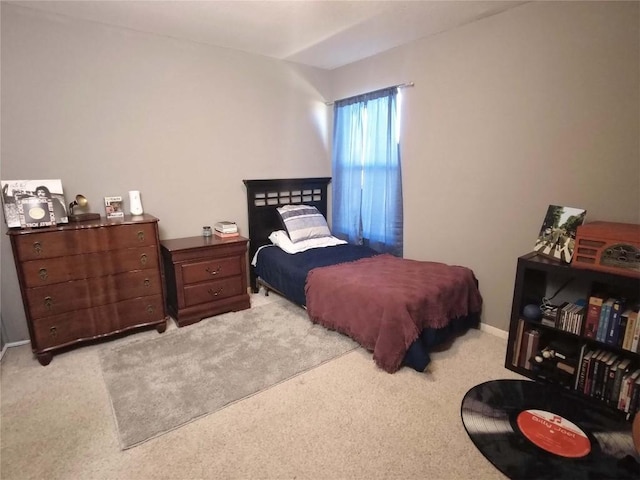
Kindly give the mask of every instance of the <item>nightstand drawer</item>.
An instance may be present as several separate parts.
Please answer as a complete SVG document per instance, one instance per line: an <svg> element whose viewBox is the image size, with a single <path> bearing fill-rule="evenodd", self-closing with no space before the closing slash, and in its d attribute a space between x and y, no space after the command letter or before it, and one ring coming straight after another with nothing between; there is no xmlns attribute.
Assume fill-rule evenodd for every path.
<svg viewBox="0 0 640 480"><path fill-rule="evenodd" d="M205 303L213 302L221 299L239 295L246 291L246 287L243 289L243 280L241 276L224 279L193 285L185 286L184 290L185 306L188 307Z"/></svg>
<svg viewBox="0 0 640 480"><path fill-rule="evenodd" d="M241 275L242 271L241 260L244 260L244 257L230 257L226 258L222 258L190 263L181 265L183 282L186 285L215 279Z"/></svg>

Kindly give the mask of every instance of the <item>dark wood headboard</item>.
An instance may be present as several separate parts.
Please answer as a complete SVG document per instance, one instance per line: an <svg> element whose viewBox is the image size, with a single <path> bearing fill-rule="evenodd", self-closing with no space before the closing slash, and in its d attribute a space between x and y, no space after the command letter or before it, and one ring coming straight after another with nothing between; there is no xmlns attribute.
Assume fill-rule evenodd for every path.
<svg viewBox="0 0 640 480"><path fill-rule="evenodd" d="M254 254L260 246L270 244L268 237L274 230L282 230L283 226L276 211L277 207L292 204L302 204L314 206L327 218L327 187L331 180L330 176L315 178L266 179L248 180L243 180L247 190L248 221L249 231L249 262L253 259ZM256 277L253 267L250 267L251 288L257 293Z"/></svg>

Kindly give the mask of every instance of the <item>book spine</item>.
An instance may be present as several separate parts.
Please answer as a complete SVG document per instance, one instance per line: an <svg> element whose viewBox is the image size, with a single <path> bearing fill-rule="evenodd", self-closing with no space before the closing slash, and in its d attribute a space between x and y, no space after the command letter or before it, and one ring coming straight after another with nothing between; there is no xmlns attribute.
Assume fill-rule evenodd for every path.
<svg viewBox="0 0 640 480"><path fill-rule="evenodd" d="M637 369L632 375L629 382L629 387L627 393L627 402L625 410L626 414L627 413L631 412L631 404L633 396L633 391L640 375L640 369Z"/></svg>
<svg viewBox="0 0 640 480"><path fill-rule="evenodd" d="M582 372L582 368L583 362L586 352L586 344L583 344L580 349L579 357L576 363L576 369L573 387L574 390L578 390L578 386L580 382L580 376Z"/></svg>
<svg viewBox="0 0 640 480"><path fill-rule="evenodd" d="M640 353L640 315L637 310L634 310L633 314L635 318L635 329L631 346L630 351Z"/></svg>
<svg viewBox="0 0 640 480"><path fill-rule="evenodd" d="M602 352L596 359L594 366L592 382L591 396L599 400L602 390L602 383L601 385L602 377L602 361L606 354Z"/></svg>
<svg viewBox="0 0 640 480"><path fill-rule="evenodd" d="M610 345L617 345L617 340L620 324L620 317L622 305L620 300L616 299L612 305L610 315L608 329L606 337L605 342Z"/></svg>
<svg viewBox="0 0 640 480"><path fill-rule="evenodd" d="M596 362L596 358L603 352L600 350L596 350L591 357L588 367L586 378L585 390L584 391L585 395L591 396L593 389L593 376Z"/></svg>
<svg viewBox="0 0 640 480"><path fill-rule="evenodd" d="M607 362L604 375L602 398L606 403L610 403L610 399L613 389L613 383L615 379L615 374L617 367L620 362L617 358L617 356L614 356L612 361Z"/></svg>
<svg viewBox="0 0 640 480"><path fill-rule="evenodd" d="M519 319L516 335L516 341L514 345L514 350L512 358L512 365L516 367L520 367L520 352L522 344L523 336L524 323L525 323L523 319Z"/></svg>
<svg viewBox="0 0 640 480"><path fill-rule="evenodd" d="M632 391L636 380L640 374L640 369L638 369L628 375L624 382L623 388L623 392L621 394L621 399L622 405L619 404L618 408L623 411L628 413L630 410L630 404L632 396Z"/></svg>
<svg viewBox="0 0 640 480"><path fill-rule="evenodd" d="M612 389L611 398L611 405L616 406L620 395L621 385L623 377L629 370L630 359L624 359L618 366L616 370L615 377Z"/></svg>
<svg viewBox="0 0 640 480"><path fill-rule="evenodd" d="M580 365L580 369L575 389L580 392L584 393L585 389L587 373L591 356L593 355L593 351L590 350L583 356L581 361L579 365Z"/></svg>
<svg viewBox="0 0 640 480"><path fill-rule="evenodd" d="M591 296L588 303L586 320L585 327L585 331L584 335L586 338L595 339L598 327L600 316L600 312L602 308L603 298L596 296Z"/></svg>
<svg viewBox="0 0 640 480"><path fill-rule="evenodd" d="M622 348L626 350L631 350L633 340L636 326L637 315L635 315L633 310L629 309L624 314L627 318L627 323L624 340L623 341Z"/></svg>
<svg viewBox="0 0 640 480"><path fill-rule="evenodd" d="M526 346L526 350L523 367L528 370L532 370L533 365L532 363L532 359L536 351L538 346L539 336L539 332L536 330L528 330L526 333L526 339L527 341Z"/></svg>
<svg viewBox="0 0 640 480"><path fill-rule="evenodd" d="M632 393L629 408L629 413L637 413L640 408L640 378L637 378L632 388Z"/></svg>
<svg viewBox="0 0 640 480"><path fill-rule="evenodd" d="M622 312L619 317L619 324L616 341L616 346L621 349L626 335L626 331L628 322L628 313Z"/></svg>
<svg viewBox="0 0 640 480"><path fill-rule="evenodd" d="M604 343L608 326L609 316L611 308L611 303L608 299L607 302L603 303L596 339L597 340Z"/></svg>
<svg viewBox="0 0 640 480"><path fill-rule="evenodd" d="M629 387L629 383L632 373L630 372L623 376L623 378L617 406L618 410L624 411L626 407L626 400Z"/></svg>

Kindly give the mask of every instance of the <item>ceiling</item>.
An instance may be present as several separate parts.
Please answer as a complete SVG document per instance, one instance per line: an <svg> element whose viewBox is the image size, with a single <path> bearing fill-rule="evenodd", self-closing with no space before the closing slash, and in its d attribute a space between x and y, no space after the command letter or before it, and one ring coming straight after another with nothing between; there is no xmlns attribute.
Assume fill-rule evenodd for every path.
<svg viewBox="0 0 640 480"><path fill-rule="evenodd" d="M433 35L501 12L527 2L523 1L464 1L460 0L436 1L425 0L419 1L387 0L383 1L329 1L325 0L269 1L211 0L133 1L105 0L101 1L13 1L7 2L17 6L104 24L237 50L329 70L360 60L415 40Z"/></svg>

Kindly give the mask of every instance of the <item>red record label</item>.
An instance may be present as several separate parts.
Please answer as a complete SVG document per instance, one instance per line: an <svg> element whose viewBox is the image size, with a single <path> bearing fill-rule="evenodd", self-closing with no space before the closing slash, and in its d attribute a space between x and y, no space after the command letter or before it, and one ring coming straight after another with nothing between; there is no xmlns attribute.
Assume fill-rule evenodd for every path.
<svg viewBox="0 0 640 480"><path fill-rule="evenodd" d="M517 417L518 426L525 437L537 446L549 452L559 456L571 458L579 458L591 453L591 443L587 436L578 426L558 415L545 411L532 409L523 411Z"/></svg>

